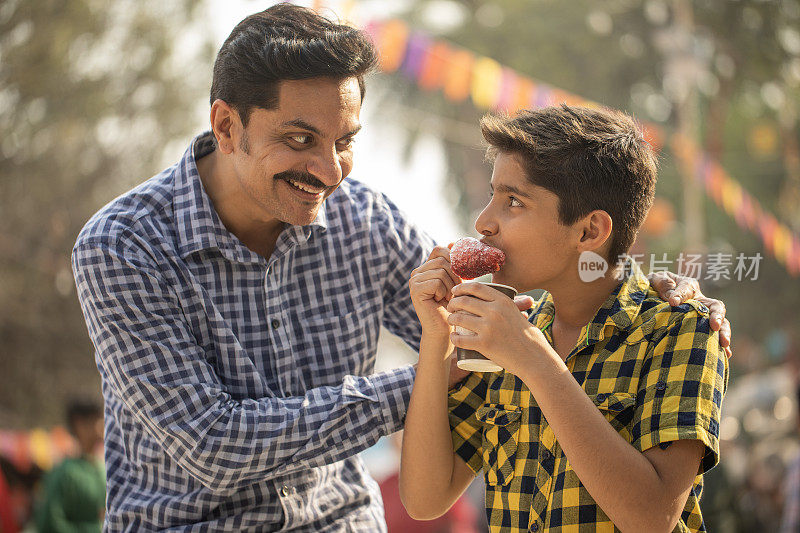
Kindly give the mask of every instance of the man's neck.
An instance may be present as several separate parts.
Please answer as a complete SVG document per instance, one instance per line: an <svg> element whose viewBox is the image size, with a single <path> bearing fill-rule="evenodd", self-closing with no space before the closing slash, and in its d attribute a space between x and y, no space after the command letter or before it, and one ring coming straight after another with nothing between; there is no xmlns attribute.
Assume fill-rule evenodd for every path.
<svg viewBox="0 0 800 533"><path fill-rule="evenodd" d="M603 278L590 282L583 282L578 275L578 270L576 265L574 277L570 274L570 279L561 280L546 290L553 296L555 315L551 331L556 350L565 360L576 344L582 328L590 322L611 293L615 290L619 283L615 271L609 271Z"/></svg>
<svg viewBox="0 0 800 533"><path fill-rule="evenodd" d="M202 184L211 201L212 205L226 229L235 236L250 250L266 258L270 257L280 234L286 224L276 219L264 221L259 219L252 199L243 191L234 171L223 162L216 150L196 161Z"/></svg>

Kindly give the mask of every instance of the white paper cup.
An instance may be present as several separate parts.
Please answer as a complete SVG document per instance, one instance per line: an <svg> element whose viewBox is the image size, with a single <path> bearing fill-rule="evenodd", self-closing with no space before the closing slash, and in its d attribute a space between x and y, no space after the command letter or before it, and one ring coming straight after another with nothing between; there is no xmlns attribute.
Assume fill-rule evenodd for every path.
<svg viewBox="0 0 800 533"><path fill-rule="evenodd" d="M478 351L460 348L456 348L457 367L463 370L477 372L497 372L503 370L501 366L490 360ZM517 290L510 286L488 282L478 282L495 289L512 299L517 295ZM467 335L475 335L472 331L456 325L455 329L456 333Z"/></svg>

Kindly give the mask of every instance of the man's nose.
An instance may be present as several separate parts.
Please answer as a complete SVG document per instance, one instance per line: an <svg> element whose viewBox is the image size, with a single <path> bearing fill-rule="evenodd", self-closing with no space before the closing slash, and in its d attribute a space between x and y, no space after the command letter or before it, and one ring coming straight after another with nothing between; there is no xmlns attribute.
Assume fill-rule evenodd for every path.
<svg viewBox="0 0 800 533"><path fill-rule="evenodd" d="M314 156L307 166L307 171L328 186L333 186L339 183L343 179L342 163L339 155L335 149L322 148Z"/></svg>

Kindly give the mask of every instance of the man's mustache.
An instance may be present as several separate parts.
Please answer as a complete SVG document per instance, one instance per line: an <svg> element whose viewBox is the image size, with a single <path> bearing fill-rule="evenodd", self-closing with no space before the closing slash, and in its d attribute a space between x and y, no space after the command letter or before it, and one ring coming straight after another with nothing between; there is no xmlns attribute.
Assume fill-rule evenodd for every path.
<svg viewBox="0 0 800 533"><path fill-rule="evenodd" d="M289 180L298 182L311 187L321 189L327 189L330 187L325 184L310 174L304 172L289 170L274 175L274 179L279 179L289 181Z"/></svg>

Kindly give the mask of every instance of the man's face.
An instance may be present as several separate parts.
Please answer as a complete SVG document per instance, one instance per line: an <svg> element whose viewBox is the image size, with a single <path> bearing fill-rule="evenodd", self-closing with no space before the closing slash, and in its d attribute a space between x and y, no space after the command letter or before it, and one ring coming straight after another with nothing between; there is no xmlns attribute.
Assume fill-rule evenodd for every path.
<svg viewBox="0 0 800 533"><path fill-rule="evenodd" d="M356 77L339 80L328 78L284 81L279 84L278 107L270 110L253 109L246 129L235 150L234 166L242 189L253 202L255 215L259 220L267 222L277 220L295 225L306 225L314 220L323 202L341 183L352 169L352 140L360 128L361 95Z"/></svg>
<svg viewBox="0 0 800 533"><path fill-rule="evenodd" d="M502 250L506 255L505 263L500 270L493 275L493 282L510 285L523 292L538 288L548 288L552 282L568 271L577 256L577 251L569 249L570 227L562 225L559 220L557 196L544 188L534 185L527 180L524 169L515 155L500 153L495 161L491 184L493 193L490 201L477 218L475 227L483 236L481 240Z"/></svg>

